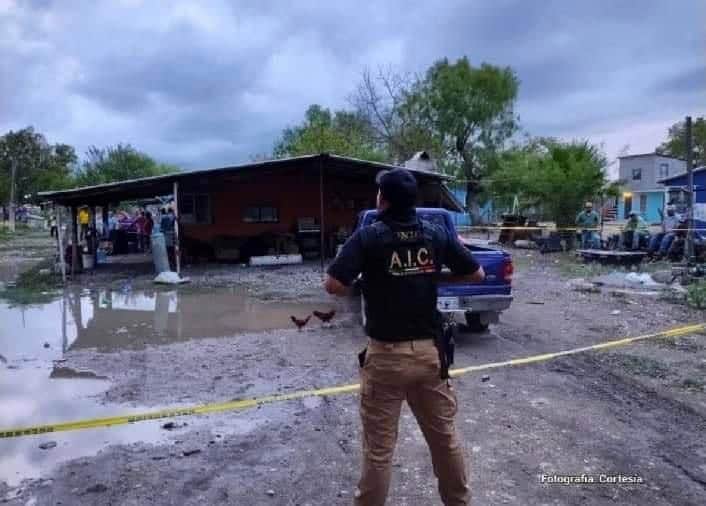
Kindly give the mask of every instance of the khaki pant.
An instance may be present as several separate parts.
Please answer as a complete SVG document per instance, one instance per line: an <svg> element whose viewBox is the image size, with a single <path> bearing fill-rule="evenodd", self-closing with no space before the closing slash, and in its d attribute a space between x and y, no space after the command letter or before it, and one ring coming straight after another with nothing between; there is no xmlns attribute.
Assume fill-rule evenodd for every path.
<svg viewBox="0 0 706 506"><path fill-rule="evenodd" d="M355 505L360 506L373 506L384 505L390 482L392 458L398 433L398 422L403 401L407 401L422 431L431 452L432 462L442 500L445 505L466 505L471 503L462 448L457 437L453 420L457 410L457 403L454 391L445 380L440 380L438 351L431 340L406 341L397 343L385 343L370 339L361 375L360 411L363 429L363 453L362 474L356 493Z"/></svg>

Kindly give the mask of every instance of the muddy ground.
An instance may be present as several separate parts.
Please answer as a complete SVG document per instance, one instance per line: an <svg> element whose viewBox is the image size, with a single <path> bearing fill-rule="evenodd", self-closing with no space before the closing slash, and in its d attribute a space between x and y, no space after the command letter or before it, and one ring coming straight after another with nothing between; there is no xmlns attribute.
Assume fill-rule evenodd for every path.
<svg viewBox="0 0 706 506"><path fill-rule="evenodd" d="M19 233L11 240L9 240L9 233L0 227L0 286L6 282L14 280L20 272L41 260L53 254L53 245L48 236L48 231L40 230L21 229Z"/></svg>
<svg viewBox="0 0 706 506"><path fill-rule="evenodd" d="M68 334L59 355L42 357L41 338L18 354L0 350L7 358L0 372L15 387L0 391L0 399L16 397L11 406L23 407L17 397L36 395L40 406L51 402L33 391L22 375L40 371L45 392L59 381L68 381L65 407L45 414L53 420L65 420L169 406L199 404L357 382L356 354L366 342L359 324L355 301L334 301L320 291L321 274L316 265L260 269L223 265L188 267L192 285L154 291L147 271L115 268L84 277L54 303L68 313ZM705 335L696 334L677 338L654 340L610 351L570 356L546 363L493 370L486 374L470 374L453 380L460 402L457 422L468 456L474 504L561 505L706 505L706 448ZM18 472L2 474L0 499L11 505L40 504L240 504L315 505L350 504L358 473L360 437L356 395L344 395L268 404L255 409L178 419L174 431L161 429L167 419L125 426L0 441L0 458L5 465L16 465ZM462 335L456 351L458 367L560 350L705 320L702 313L654 296L573 291L566 282L582 273L568 257L516 250L513 305L487 333ZM409 410L404 409L389 505L439 505L427 449ZM314 308L338 310L330 325L314 319L301 331L283 322L280 329L250 323L268 313L286 322L289 311L304 314ZM540 483L540 475L638 475L643 483L574 485ZM42 423L44 414L39 406L11 419L22 423ZM148 313L123 321L122 311L146 305ZM55 448L40 451L38 444L55 441ZM165 314L159 315L160 297L167 297ZM207 316L197 325L199 309ZM61 347L51 342L49 352Z"/></svg>

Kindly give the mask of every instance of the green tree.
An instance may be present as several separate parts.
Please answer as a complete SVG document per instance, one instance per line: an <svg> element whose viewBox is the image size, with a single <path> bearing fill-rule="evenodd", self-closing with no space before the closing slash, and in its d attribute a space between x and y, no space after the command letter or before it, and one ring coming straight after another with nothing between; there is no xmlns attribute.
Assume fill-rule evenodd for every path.
<svg viewBox="0 0 706 506"><path fill-rule="evenodd" d="M611 194L614 190L607 182L605 171L606 157L598 147L585 141L562 142L552 138L542 138L531 141L527 145L508 150L499 157L499 168L494 173L488 188L496 195L517 195L526 206L541 207L547 216L553 220L559 227L573 225L577 213L585 201L606 194Z"/></svg>
<svg viewBox="0 0 706 506"><path fill-rule="evenodd" d="M65 144L54 144L46 147L43 151L40 163L40 170L36 172L32 181L33 194L40 191L60 189L65 189L74 185L74 174L78 160L75 150L72 146Z"/></svg>
<svg viewBox="0 0 706 506"><path fill-rule="evenodd" d="M65 188L71 184L73 168L76 162L76 156L73 148L65 144L50 145L42 134L35 132L31 126L18 131L11 131L0 137L0 203L10 206L10 227L14 229L14 209L16 205L33 196L39 191L57 188Z"/></svg>
<svg viewBox="0 0 706 506"><path fill-rule="evenodd" d="M273 152L274 156L278 158L328 152L335 154L375 161L382 161L386 159L385 153L376 147L371 127L365 119L356 113L342 110L332 114L330 110L317 105L311 105L306 112L304 122L298 126L286 128L275 145Z"/></svg>
<svg viewBox="0 0 706 506"><path fill-rule="evenodd" d="M479 205L483 187L482 182L497 166L497 155L518 127L513 108L520 83L511 68L483 64L478 67L472 66L467 58L463 57L454 63L444 59L437 61L419 78L394 72L389 68L380 68L374 76L368 69L364 71L362 79L350 100L358 113L367 119L375 134L376 141L381 144L394 162L402 163L417 151L424 150L432 154L440 168L466 182L468 207L476 222L480 221Z"/></svg>
<svg viewBox="0 0 706 506"><path fill-rule="evenodd" d="M484 63L479 67L473 67L466 56L452 63L445 59L436 62L427 72L425 78L417 83L413 93L409 95L407 107L419 110L433 130L444 150L441 166L444 170L466 181L467 191L467 205L475 223L480 221L479 202L484 180L497 164L497 154L517 129L517 123L514 106L520 82L510 67L499 67Z"/></svg>
<svg viewBox="0 0 706 506"><path fill-rule="evenodd" d="M686 159L685 121L683 120L671 126L668 131L667 138L661 145L656 148L656 152L677 158ZM706 120L702 117L697 117L692 124L692 154L694 163L698 166L706 165Z"/></svg>
<svg viewBox="0 0 706 506"><path fill-rule="evenodd" d="M117 146L112 146L102 149L92 146L88 149L85 160L81 165L76 174L76 181L79 186L87 186L172 173L178 172L180 168L170 165L158 163L152 158L129 145L118 144Z"/></svg>

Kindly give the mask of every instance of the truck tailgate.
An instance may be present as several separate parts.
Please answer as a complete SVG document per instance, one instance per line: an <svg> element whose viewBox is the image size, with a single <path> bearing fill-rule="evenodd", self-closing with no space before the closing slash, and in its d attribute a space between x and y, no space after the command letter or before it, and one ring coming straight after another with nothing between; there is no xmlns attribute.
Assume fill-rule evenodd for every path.
<svg viewBox="0 0 706 506"><path fill-rule="evenodd" d="M458 282L443 282L439 283L438 295L442 297L452 296L511 295L511 284L512 266L510 254L504 251L466 244L467 248L472 251L474 257L483 268L486 274L486 279L482 283Z"/></svg>

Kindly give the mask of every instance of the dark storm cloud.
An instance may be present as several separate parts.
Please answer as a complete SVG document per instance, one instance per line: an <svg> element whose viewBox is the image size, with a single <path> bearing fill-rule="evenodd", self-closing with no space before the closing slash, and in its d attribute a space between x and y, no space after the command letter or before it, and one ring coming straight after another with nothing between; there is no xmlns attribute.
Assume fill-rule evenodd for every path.
<svg viewBox="0 0 706 506"><path fill-rule="evenodd" d="M377 2L174 2L168 6L146 1L87 2L70 11L58 3L0 1L0 130L33 124L53 140L75 144L81 153L87 146L129 142L159 158L191 168L236 163L269 151L282 128L300 121L306 107L314 101L333 108L345 107L364 67L391 64L401 70L418 74L443 55L453 59L467 54L474 65L484 61L513 67L521 82L517 109L526 130L535 135L583 136L617 150L625 144L652 149L668 126L686 113L703 113L706 66L704 62L704 9L699 2L681 2L678 7L662 1L532 2L513 1Z"/></svg>
<svg viewBox="0 0 706 506"><path fill-rule="evenodd" d="M686 69L679 73L659 81L654 88L655 93L685 93L696 94L703 93L706 88L706 68L697 66L690 69Z"/></svg>

